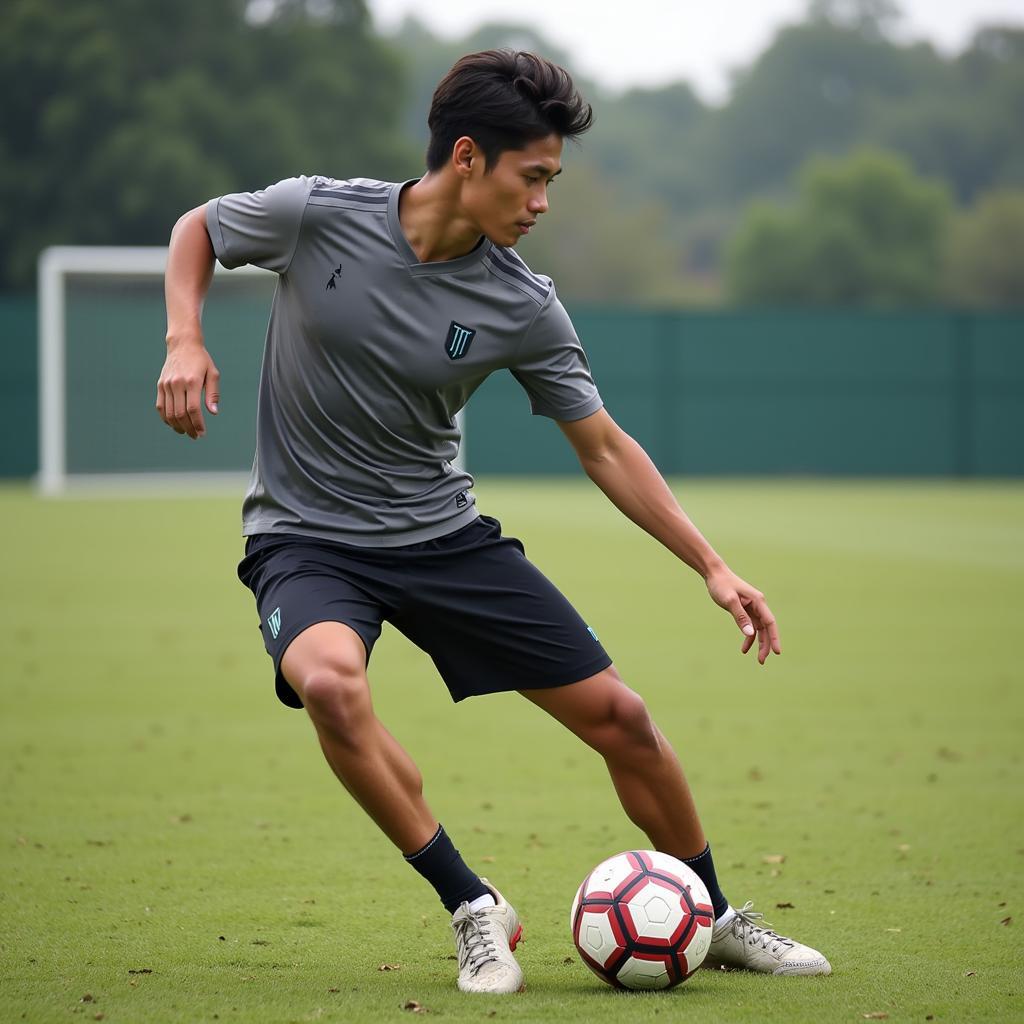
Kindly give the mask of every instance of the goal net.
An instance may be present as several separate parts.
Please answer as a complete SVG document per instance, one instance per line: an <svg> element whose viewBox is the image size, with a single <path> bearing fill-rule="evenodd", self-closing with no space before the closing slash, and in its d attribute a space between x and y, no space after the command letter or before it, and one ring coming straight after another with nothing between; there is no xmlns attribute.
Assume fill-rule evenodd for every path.
<svg viewBox="0 0 1024 1024"><path fill-rule="evenodd" d="M204 311L204 336L222 375L221 414L207 419L208 430L201 442L194 443L170 430L155 412L156 381L163 363L166 326L163 281L167 252L166 247L53 247L42 253L39 265L40 424L40 490L48 496L86 487L102 489L242 485L252 462L257 393L262 347L277 275L250 266L227 272L218 265Z"/></svg>

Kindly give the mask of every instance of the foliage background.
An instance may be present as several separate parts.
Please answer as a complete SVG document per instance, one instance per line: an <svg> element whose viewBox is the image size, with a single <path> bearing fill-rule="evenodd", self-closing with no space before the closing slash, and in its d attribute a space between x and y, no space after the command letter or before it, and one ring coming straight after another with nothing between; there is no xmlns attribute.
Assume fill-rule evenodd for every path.
<svg viewBox="0 0 1024 1024"><path fill-rule="evenodd" d="M961 53L950 56L897 38L898 11L889 0L812 0L802 20L783 28L759 56L739 72L723 105L706 105L686 82L612 95L582 77L579 82L596 107L597 127L565 157L571 173L557 184L547 224L521 247L535 269L555 276L564 299L676 305L761 302L825 305L1022 305L1024 292L1024 28L984 27ZM183 0L173 5L140 5L132 0L7 0L0 12L0 290L31 287L38 252L47 244L163 244L179 213L225 191L254 189L290 174L312 171L396 179L420 173L427 107L434 84L460 54L493 45L535 49L571 66L568 57L526 25L490 24L458 40L438 39L412 18L386 39L375 30L363 0ZM848 186L822 192L824 168Z"/></svg>

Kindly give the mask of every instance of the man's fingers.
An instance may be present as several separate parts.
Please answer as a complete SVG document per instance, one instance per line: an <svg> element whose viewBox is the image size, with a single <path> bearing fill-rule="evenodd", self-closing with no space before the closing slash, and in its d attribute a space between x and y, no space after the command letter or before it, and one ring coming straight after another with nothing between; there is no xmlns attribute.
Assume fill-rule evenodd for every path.
<svg viewBox="0 0 1024 1024"><path fill-rule="evenodd" d="M758 657L759 663L764 664L770 653L781 654L780 640L776 621L762 596L750 610L757 626L758 648Z"/></svg>
<svg viewBox="0 0 1024 1024"><path fill-rule="evenodd" d="M189 409L190 398L187 381L182 378L172 379L171 388L174 400L174 420L180 431L195 439L197 435Z"/></svg>
<svg viewBox="0 0 1024 1024"><path fill-rule="evenodd" d="M218 414L219 396L219 372L212 366L207 375L205 383L206 408L214 415Z"/></svg>
<svg viewBox="0 0 1024 1024"><path fill-rule="evenodd" d="M164 407L163 416L167 424L179 434L185 433L179 422L176 407L174 389L170 383L165 381L162 385L164 400Z"/></svg>
<svg viewBox="0 0 1024 1024"><path fill-rule="evenodd" d="M187 382L186 389L186 411L190 428L188 432L190 437L197 438L205 435L205 424L202 409L202 383L193 379Z"/></svg>
<svg viewBox="0 0 1024 1024"><path fill-rule="evenodd" d="M739 596L735 594L730 602L729 601L726 607L732 613L737 624L746 637L751 638L755 635L755 628Z"/></svg>

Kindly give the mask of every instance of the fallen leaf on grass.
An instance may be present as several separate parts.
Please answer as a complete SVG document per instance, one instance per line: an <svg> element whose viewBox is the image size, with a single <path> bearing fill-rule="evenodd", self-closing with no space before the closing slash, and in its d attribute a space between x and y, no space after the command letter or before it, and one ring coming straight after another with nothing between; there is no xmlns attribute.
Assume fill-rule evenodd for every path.
<svg viewBox="0 0 1024 1024"><path fill-rule="evenodd" d="M965 977L971 977L976 976L976 972L972 970L970 970L965 972Z"/></svg>
<svg viewBox="0 0 1024 1024"><path fill-rule="evenodd" d="M575 963L574 958L570 956L566 956L563 960L563 964L569 965Z"/></svg>
<svg viewBox="0 0 1024 1024"><path fill-rule="evenodd" d="M97 1021L101 1021L105 1019L105 1014L102 1012L98 1012L94 1015L93 1019Z"/></svg>
<svg viewBox="0 0 1024 1024"><path fill-rule="evenodd" d="M1012 916L1008 916L999 922L1001 925L1006 926L1010 925L1012 921Z"/></svg>
<svg viewBox="0 0 1024 1024"><path fill-rule="evenodd" d="M861 1014L863 1019L880 1020L888 1019L889 1015L885 1012L873 1012Z"/></svg>
<svg viewBox="0 0 1024 1024"><path fill-rule="evenodd" d="M887 928L886 930L887 932L896 933L901 933L902 929L900 928Z"/></svg>
<svg viewBox="0 0 1024 1024"><path fill-rule="evenodd" d="M415 1013L428 1013L431 1011L414 1000L409 1000L401 1007L405 1010Z"/></svg>
<svg viewBox="0 0 1024 1024"><path fill-rule="evenodd" d="M336 993L340 992L340 988L336 987L332 987L328 989L329 994L330 993Z"/></svg>
<svg viewBox="0 0 1024 1024"><path fill-rule="evenodd" d="M94 997L91 993L86 993L81 997L80 1002L85 1003L90 1003L94 1001Z"/></svg>
<svg viewBox="0 0 1024 1024"><path fill-rule="evenodd" d="M793 909L796 907L792 902L786 901L784 902L777 902L776 907L778 909Z"/></svg>
<svg viewBox="0 0 1024 1024"><path fill-rule="evenodd" d="M378 968L377 967L378 972L387 972L400 970L401 968L399 964L381 963Z"/></svg>
<svg viewBox="0 0 1024 1024"><path fill-rule="evenodd" d="M766 864L780 864L784 863L786 858L784 854L770 854L762 856L762 862Z"/></svg>
<svg viewBox="0 0 1024 1024"><path fill-rule="evenodd" d="M140 968L138 969L128 969L128 973L132 975L152 974L153 970L149 968Z"/></svg>

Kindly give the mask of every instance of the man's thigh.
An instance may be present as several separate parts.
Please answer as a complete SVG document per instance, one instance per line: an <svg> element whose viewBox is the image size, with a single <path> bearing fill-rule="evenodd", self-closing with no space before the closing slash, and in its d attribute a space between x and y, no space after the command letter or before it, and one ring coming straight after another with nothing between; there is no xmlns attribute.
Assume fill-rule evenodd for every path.
<svg viewBox="0 0 1024 1024"><path fill-rule="evenodd" d="M273 660L277 695L287 706L299 708L304 705L283 671L283 659L297 640L318 624L340 624L359 638L364 667L380 634L382 621L387 609L385 599L373 592L373 582L347 560L343 552L300 538L259 535L248 540L245 557L239 565L238 576L254 593L260 617L260 628L266 650ZM317 645L320 632L308 636L297 652L292 664L301 656L304 667Z"/></svg>
<svg viewBox="0 0 1024 1024"><path fill-rule="evenodd" d="M444 558L430 560L428 571L410 570L407 595L390 622L431 656L454 700L487 693L563 686L590 677L612 664L595 634L565 596L527 557L519 540L502 536L498 522L484 517L474 529L475 542Z"/></svg>

